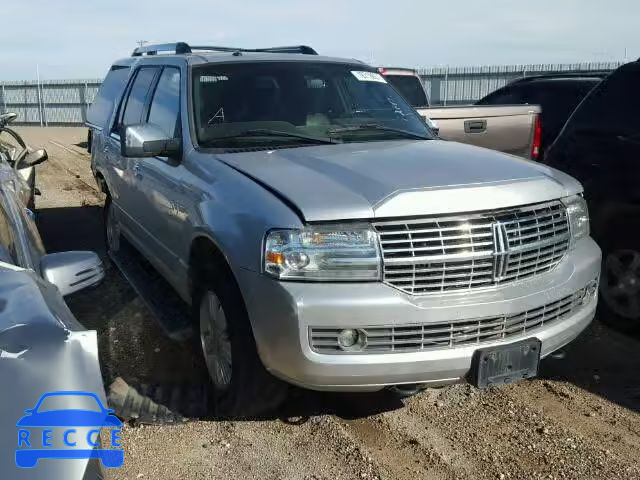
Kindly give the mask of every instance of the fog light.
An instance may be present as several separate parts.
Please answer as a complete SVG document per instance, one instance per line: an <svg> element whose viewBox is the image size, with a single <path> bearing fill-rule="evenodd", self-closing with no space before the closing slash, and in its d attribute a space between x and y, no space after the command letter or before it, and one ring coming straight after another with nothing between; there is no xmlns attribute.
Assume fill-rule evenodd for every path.
<svg viewBox="0 0 640 480"><path fill-rule="evenodd" d="M363 348L365 344L366 338L366 334L362 331L354 329L344 329L339 333L338 338L338 343L340 347L344 350L359 350Z"/></svg>
<svg viewBox="0 0 640 480"><path fill-rule="evenodd" d="M339 345L342 347L347 348L353 347L358 341L359 337L359 334L357 330L349 329L345 329L340 332L338 338Z"/></svg>

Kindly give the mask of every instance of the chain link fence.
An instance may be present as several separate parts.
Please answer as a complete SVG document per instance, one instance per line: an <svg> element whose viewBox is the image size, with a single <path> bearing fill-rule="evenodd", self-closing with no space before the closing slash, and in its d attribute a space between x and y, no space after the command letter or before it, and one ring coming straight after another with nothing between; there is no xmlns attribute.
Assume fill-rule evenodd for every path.
<svg viewBox="0 0 640 480"><path fill-rule="evenodd" d="M98 79L75 80L21 81L0 82L0 111L9 111L17 113L18 117L16 123L26 125L38 125L45 126L62 125L75 126L82 125L86 119L87 109L94 99L102 80ZM432 105L451 105L470 104L497 89L516 79L528 76L560 72L612 71L624 62L600 62L595 63L511 65L456 67L433 67L418 69L430 98Z"/></svg>
<svg viewBox="0 0 640 480"><path fill-rule="evenodd" d="M17 113L18 117L15 122L19 124L48 126L49 125L82 125L86 119L86 112L88 107L92 102L102 81L101 79L89 79L87 80L64 80L0 82L0 110Z"/></svg>

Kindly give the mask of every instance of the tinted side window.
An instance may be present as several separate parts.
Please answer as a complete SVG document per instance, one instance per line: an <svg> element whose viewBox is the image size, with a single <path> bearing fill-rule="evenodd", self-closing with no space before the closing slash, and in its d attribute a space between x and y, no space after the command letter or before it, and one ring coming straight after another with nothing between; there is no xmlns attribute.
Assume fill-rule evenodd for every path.
<svg viewBox="0 0 640 480"><path fill-rule="evenodd" d="M166 67L163 71L158 82L149 111L148 123L152 123L158 126L168 135L174 138L178 137L180 133L179 127L180 111L180 70L176 68Z"/></svg>
<svg viewBox="0 0 640 480"><path fill-rule="evenodd" d="M159 68L141 68L137 73L129 93L122 117L121 126L134 125L142 122L142 117L147 97L157 72Z"/></svg>
<svg viewBox="0 0 640 480"><path fill-rule="evenodd" d="M523 92L522 88L510 87L505 87L490 94L476 103L479 105L510 105L527 103L525 91Z"/></svg>
<svg viewBox="0 0 640 480"><path fill-rule="evenodd" d="M573 111L588 92L598 83L598 79L583 81L571 81L541 82L537 85L533 85L530 101L529 103L541 105L543 113L543 123L549 123L555 128L561 128Z"/></svg>
<svg viewBox="0 0 640 480"><path fill-rule="evenodd" d="M423 107L428 106L429 103L420 78L413 75L386 75L385 78L390 84L396 88L411 105L415 107Z"/></svg>
<svg viewBox="0 0 640 480"><path fill-rule="evenodd" d="M107 75L100 88L92 104L87 112L87 122L100 127L105 127L111 118L116 103L120 98L125 88L130 69L127 67L113 66Z"/></svg>
<svg viewBox="0 0 640 480"><path fill-rule="evenodd" d="M640 117L638 113L640 109L640 95L637 88L640 83L640 63L634 62L621 67L605 79L595 88L591 92L579 106L574 113L567 126L567 131L588 130L595 130L616 135L637 135L640 131Z"/></svg>

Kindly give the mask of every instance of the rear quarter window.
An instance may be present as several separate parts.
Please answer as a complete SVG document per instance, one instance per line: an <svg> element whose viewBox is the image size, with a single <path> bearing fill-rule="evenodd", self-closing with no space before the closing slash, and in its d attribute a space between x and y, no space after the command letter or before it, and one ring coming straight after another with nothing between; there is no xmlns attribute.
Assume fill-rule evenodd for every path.
<svg viewBox="0 0 640 480"><path fill-rule="evenodd" d="M87 113L87 122L98 127L106 127L114 110L114 107L118 102L125 88L130 71L130 67L113 66L108 73Z"/></svg>

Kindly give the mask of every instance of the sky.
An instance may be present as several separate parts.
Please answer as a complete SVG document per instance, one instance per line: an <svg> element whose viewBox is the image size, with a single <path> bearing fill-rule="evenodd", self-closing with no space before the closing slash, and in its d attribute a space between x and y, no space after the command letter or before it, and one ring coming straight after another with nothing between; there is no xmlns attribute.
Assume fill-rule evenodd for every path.
<svg viewBox="0 0 640 480"><path fill-rule="evenodd" d="M108 0L96 2L91 0L3 0L0 34L0 80L35 80L37 68L42 79L80 78L102 78L113 60L129 55L141 39L161 43L179 41L195 44L252 47L306 44L327 55L355 58L377 65L416 67L527 63L570 63L584 61L614 61L640 58L640 1L636 0L455 0L324 0L313 2L286 0L241 0L229 1L207 0Z"/></svg>

